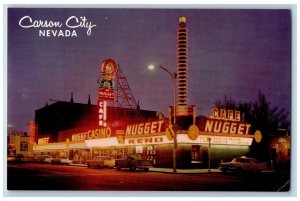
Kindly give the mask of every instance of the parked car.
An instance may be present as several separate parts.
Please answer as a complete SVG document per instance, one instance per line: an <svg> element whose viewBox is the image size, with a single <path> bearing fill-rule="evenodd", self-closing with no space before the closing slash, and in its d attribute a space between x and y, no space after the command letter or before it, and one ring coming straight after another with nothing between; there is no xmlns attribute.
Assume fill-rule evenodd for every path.
<svg viewBox="0 0 300 201"><path fill-rule="evenodd" d="M58 157L53 158L51 160L51 164L60 164L60 158Z"/></svg>
<svg viewBox="0 0 300 201"><path fill-rule="evenodd" d="M66 157L55 157L57 158L52 158L51 160L51 164L58 164L69 165L73 163L74 162Z"/></svg>
<svg viewBox="0 0 300 201"><path fill-rule="evenodd" d="M144 169L145 171L149 171L149 168L152 167L153 167L153 161L149 160L138 159L138 157L130 156L129 156L125 159L117 159L115 163L117 170L121 170L123 168L128 168L132 171L135 171L137 169Z"/></svg>
<svg viewBox="0 0 300 201"><path fill-rule="evenodd" d="M250 171L257 172L268 169L267 168L267 163L258 163L256 159L243 156L241 157L234 158L231 162L224 162L219 164L219 169L224 172L231 171L239 172L244 171Z"/></svg>
<svg viewBox="0 0 300 201"><path fill-rule="evenodd" d="M36 162L39 163L50 163L51 161L52 160L49 161L44 161L48 158L51 158L52 159L52 157L48 155L37 155L36 158Z"/></svg>
<svg viewBox="0 0 300 201"><path fill-rule="evenodd" d="M87 164L88 168L94 167L99 168L107 167L111 168L115 166L115 159L112 157L108 157L98 156L92 159L87 161Z"/></svg>
<svg viewBox="0 0 300 201"><path fill-rule="evenodd" d="M14 156L7 156L7 162L16 162L16 157Z"/></svg>
<svg viewBox="0 0 300 201"><path fill-rule="evenodd" d="M49 164L51 163L53 158L51 157L53 156L46 156L44 159L45 164L46 163L50 163Z"/></svg>
<svg viewBox="0 0 300 201"><path fill-rule="evenodd" d="M16 160L14 161L21 163L27 163L36 162L36 160L34 156L28 155L18 154L15 156Z"/></svg>
<svg viewBox="0 0 300 201"><path fill-rule="evenodd" d="M74 162L66 157L60 157L60 164L69 165L73 163Z"/></svg>

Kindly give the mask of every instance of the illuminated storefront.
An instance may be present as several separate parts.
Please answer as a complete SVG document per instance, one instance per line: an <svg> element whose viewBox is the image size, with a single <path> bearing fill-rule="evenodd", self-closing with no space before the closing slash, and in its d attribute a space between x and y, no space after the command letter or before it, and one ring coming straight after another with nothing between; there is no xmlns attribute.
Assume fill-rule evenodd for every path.
<svg viewBox="0 0 300 201"><path fill-rule="evenodd" d="M97 156L111 156L117 158L123 158L129 155L135 155L153 161L156 167L172 167L172 161L173 139L168 134L167 130L169 123L169 119L158 119L150 121L139 122L128 124L124 126L99 128L93 129L72 129L59 132L59 136L60 142L49 142L49 138L40 138L38 142L34 147L35 154L46 154L54 156L67 156L76 163L85 163L87 159ZM238 111L236 111L235 119L212 116L211 118L198 117L195 125L199 128L198 132L192 132L188 130L178 130L177 133L177 167L182 168L207 167L209 161L212 167L216 167L220 161L230 160L234 157L241 155L246 155L253 140L253 135L248 134L250 125L239 121Z"/></svg>

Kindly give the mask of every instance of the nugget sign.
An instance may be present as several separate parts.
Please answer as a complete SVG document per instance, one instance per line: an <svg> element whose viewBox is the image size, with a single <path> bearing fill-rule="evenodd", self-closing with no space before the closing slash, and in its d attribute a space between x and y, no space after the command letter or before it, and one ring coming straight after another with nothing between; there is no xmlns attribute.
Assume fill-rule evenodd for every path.
<svg viewBox="0 0 300 201"><path fill-rule="evenodd" d="M164 120L159 120L161 121L144 122L146 123L134 124L128 125L126 128L126 134L127 136L130 135L149 134L159 133L162 132L162 128L163 126Z"/></svg>
<svg viewBox="0 0 300 201"><path fill-rule="evenodd" d="M249 134L249 132L251 125L246 123L241 122L241 115L240 111L228 110L224 109L212 108L212 113L211 118L206 120L205 127L204 131L207 132L219 133L238 134Z"/></svg>

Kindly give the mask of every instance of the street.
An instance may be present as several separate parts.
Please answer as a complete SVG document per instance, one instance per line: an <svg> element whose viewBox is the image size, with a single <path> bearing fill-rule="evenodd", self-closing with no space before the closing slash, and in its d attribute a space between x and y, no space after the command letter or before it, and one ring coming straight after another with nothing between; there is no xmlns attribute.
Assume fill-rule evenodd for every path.
<svg viewBox="0 0 300 201"><path fill-rule="evenodd" d="M268 192L281 191L289 191L289 174L280 172L242 173L243 174L221 173L187 174L175 174L169 173L137 171L133 172L125 169L119 171L115 169L90 169L86 167L70 166L44 164L26 163L21 164L16 163L8 164L7 177L7 186L8 190L101 190L130 191L134 190L139 191L264 191Z"/></svg>

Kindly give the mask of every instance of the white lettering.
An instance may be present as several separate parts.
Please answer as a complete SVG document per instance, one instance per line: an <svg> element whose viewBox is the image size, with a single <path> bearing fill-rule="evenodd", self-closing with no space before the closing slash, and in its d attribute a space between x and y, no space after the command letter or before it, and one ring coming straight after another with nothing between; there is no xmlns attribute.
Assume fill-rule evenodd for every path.
<svg viewBox="0 0 300 201"><path fill-rule="evenodd" d="M240 123L229 121L216 120L212 119L207 119L205 125L204 131L206 132L221 133L241 134L249 134L249 131L251 126L250 124Z"/></svg>
<svg viewBox="0 0 300 201"><path fill-rule="evenodd" d="M127 125L126 130L126 135L146 134L151 134L158 133L162 132L162 128L163 126L164 120L159 120L161 121L156 121L143 123L137 124Z"/></svg>
<svg viewBox="0 0 300 201"><path fill-rule="evenodd" d="M93 25L92 22L88 22L85 16L84 17L80 17L80 21L76 16L73 16L69 17L66 21L66 26L70 28L77 28L82 27L87 29L87 35L91 35L91 32L92 28L96 26L97 25Z"/></svg>
<svg viewBox="0 0 300 201"><path fill-rule="evenodd" d="M63 24L58 21L55 22L51 21L34 20L34 22L30 16L25 16L21 18L19 22L19 26L21 26L23 28L30 28L34 27L32 28L47 27L45 28L50 27L61 27L62 25Z"/></svg>

